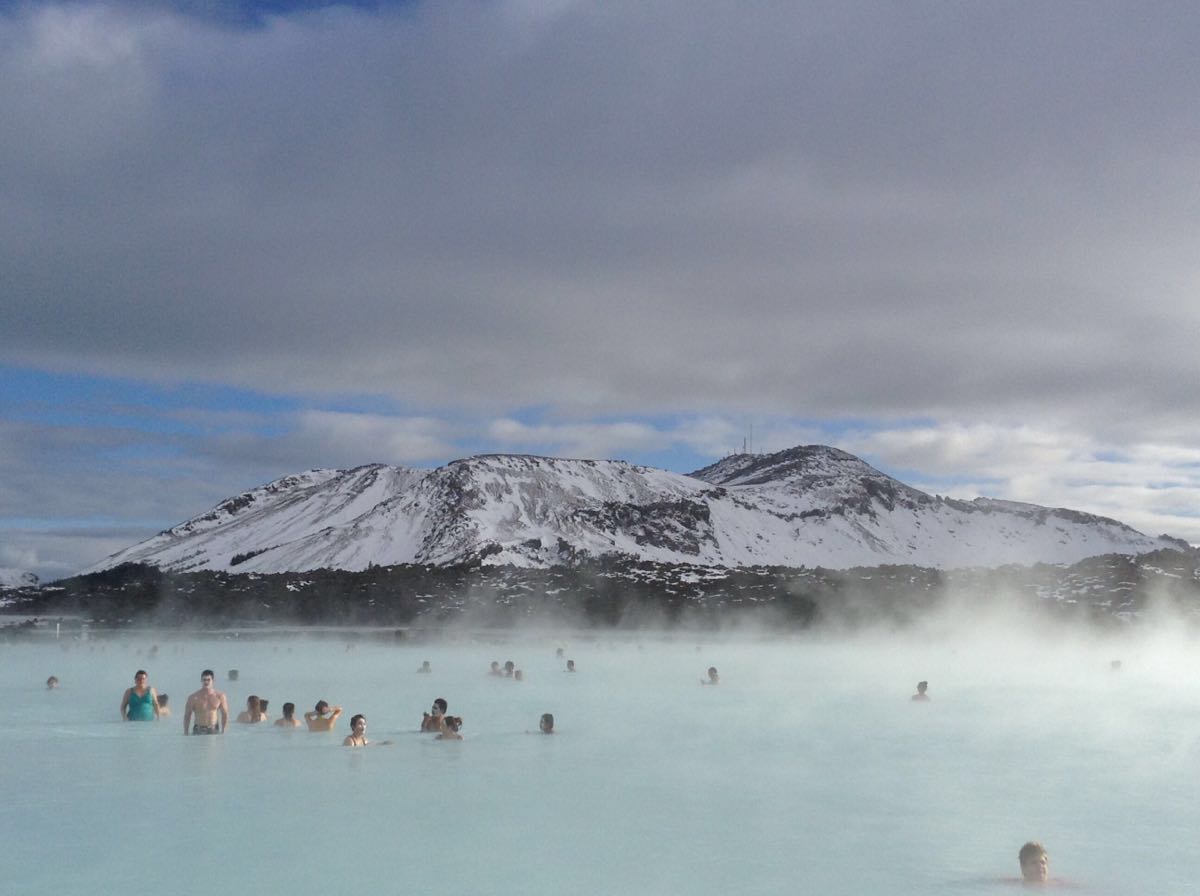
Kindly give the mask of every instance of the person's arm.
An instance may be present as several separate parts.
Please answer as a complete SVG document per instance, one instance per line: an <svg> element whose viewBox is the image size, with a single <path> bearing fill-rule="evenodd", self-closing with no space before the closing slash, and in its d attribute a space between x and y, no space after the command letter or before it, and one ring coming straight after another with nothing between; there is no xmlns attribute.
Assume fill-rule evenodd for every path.
<svg viewBox="0 0 1200 896"><path fill-rule="evenodd" d="M330 719L330 723L331 727L341 715L343 711L340 706L333 707Z"/></svg>
<svg viewBox="0 0 1200 896"><path fill-rule="evenodd" d="M190 695L185 705L185 711L183 717L183 726L184 734L186 735L190 734L190 723L193 712L193 699Z"/></svg>
<svg viewBox="0 0 1200 896"><path fill-rule="evenodd" d="M155 689L151 686L150 691L154 716L154 720L157 721L160 719L160 709L158 700L158 696Z"/></svg>
<svg viewBox="0 0 1200 896"><path fill-rule="evenodd" d="M121 721L128 721L127 712L128 704L132 688L127 688L123 695L120 707Z"/></svg>
<svg viewBox="0 0 1200 896"><path fill-rule="evenodd" d="M221 696L220 708L221 726L221 734L225 733L229 719L229 713L227 697L224 693Z"/></svg>

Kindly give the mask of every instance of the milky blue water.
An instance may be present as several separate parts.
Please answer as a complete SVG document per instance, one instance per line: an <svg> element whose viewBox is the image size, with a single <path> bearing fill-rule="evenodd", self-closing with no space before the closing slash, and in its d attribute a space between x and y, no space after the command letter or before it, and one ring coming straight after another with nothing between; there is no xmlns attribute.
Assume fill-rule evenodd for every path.
<svg viewBox="0 0 1200 896"><path fill-rule="evenodd" d="M543 635L503 644L465 641L437 646L360 645L349 653L343 640L179 641L146 635L80 645L0 645L1 880L19 883L13 893L332 893L363 886L371 892L537 894L1011 894L1020 844L1039 838L1051 853L1051 871L1087 894L1186 893L1200 875L1200 661L1190 640L1169 635L1133 641L1027 643L984 631L969 637L921 642L876 639L703 642L694 637L609 640ZM206 666L214 669L236 712L250 692L270 698L273 719L287 700L303 711L322 698L346 708L335 735L235 725L225 737L182 737L182 704ZM176 715L159 723L121 723L117 704L139 666L171 697ZM439 742L416 732L422 711L439 695L465 720L463 742ZM396 744L355 750L340 746L354 712L367 714L370 738ZM512 658L527 676L523 683L487 677L489 661ZM559 734L534 734L542 712L554 712ZM909 702L917 679L930 680L930 704ZM709 664L720 668L720 686L699 686ZM63 681L57 692L44 689L51 672ZM434 674L414 673L427 658Z"/></svg>

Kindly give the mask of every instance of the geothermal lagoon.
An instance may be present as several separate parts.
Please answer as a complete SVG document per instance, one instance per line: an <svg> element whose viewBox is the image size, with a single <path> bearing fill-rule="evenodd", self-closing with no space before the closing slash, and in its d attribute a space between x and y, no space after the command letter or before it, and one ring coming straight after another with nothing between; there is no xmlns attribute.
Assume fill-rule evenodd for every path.
<svg viewBox="0 0 1200 896"><path fill-rule="evenodd" d="M314 894L337 892L535 894L986 894L1014 892L1020 844L1039 839L1049 850L1051 873L1083 894L1188 893L1199 876L1200 658L1193 634L1164 624L1097 637L1023 629L1020 623L990 619L959 630L846 637L559 632L467 633L421 645L390 640L387 633L116 633L80 640L47 636L0 644L0 736L5 803L0 871L21 892L209 896L212 892ZM223 737L182 737L183 703L211 667L236 716L250 693L269 698L272 721L289 700L301 714L322 698L345 709L333 734L234 723ZM174 715L157 723L119 722L118 702L140 667L170 700ZM416 729L435 696L464 719L463 742L439 742ZM342 748L352 713L368 716L368 738L394 745ZM489 663L513 659L525 681L489 677ZM541 713L553 712L558 734L537 734ZM929 680L929 704L908 699L921 679ZM700 686L709 665L719 668L720 686Z"/></svg>

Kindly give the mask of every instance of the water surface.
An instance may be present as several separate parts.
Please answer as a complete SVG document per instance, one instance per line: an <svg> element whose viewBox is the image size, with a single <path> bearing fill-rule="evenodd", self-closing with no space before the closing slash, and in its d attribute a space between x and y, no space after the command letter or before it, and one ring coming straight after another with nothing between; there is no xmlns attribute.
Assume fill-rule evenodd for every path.
<svg viewBox="0 0 1200 896"><path fill-rule="evenodd" d="M5 804L0 872L23 892L209 894L213 892L323 894L361 885L373 892L539 894L984 894L1013 892L1017 849L1029 838L1046 843L1053 872L1086 893L1184 893L1200 874L1194 831L1200 830L1200 688L1193 644L1181 637L1028 643L980 634L921 642L884 637L833 641L539 635L500 644L469 639L427 646L303 639L181 640L148 634L80 644L0 645L0 746ZM235 725L225 737L182 737L182 703L209 666L237 712L250 692L270 698L272 718L289 699L302 712L323 697L347 710L335 735ZM118 721L120 695L142 666L171 698L175 716L156 724ZM440 743L416 732L422 711L439 695L465 720L463 743ZM352 750L339 746L353 712L366 713L372 740L394 739L394 746ZM488 663L512 658L524 672L524 682L490 678ZM554 712L559 734L533 735L542 712ZM909 702L916 680L930 680L930 704ZM722 672L718 687L699 686L709 664ZM57 692L44 689L51 672L63 681ZM434 674L415 674L426 658Z"/></svg>

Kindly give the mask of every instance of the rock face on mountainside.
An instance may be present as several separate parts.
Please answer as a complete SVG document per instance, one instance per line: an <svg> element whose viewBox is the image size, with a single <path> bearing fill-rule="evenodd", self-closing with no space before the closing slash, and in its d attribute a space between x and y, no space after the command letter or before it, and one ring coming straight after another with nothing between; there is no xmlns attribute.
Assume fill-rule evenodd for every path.
<svg viewBox="0 0 1200 896"><path fill-rule="evenodd" d="M1070 563L1101 554L1138 554L1186 545L1166 537L1150 537L1116 521L1073 511L979 498L969 502L934 497L895 480L848 453L824 446L803 446L769 455L733 455L688 476L616 461L572 460L516 455L481 455L427 470L373 464L349 470L316 470L286 477L226 501L206 513L110 557L89 572L139 562L174 571L209 570L270 573L326 568L352 570L411 563L444 566L467 563L543 568L602 557L620 557L661 563L719 567L767 566L845 568L899 563L939 568L994 567L1009 564Z"/></svg>

